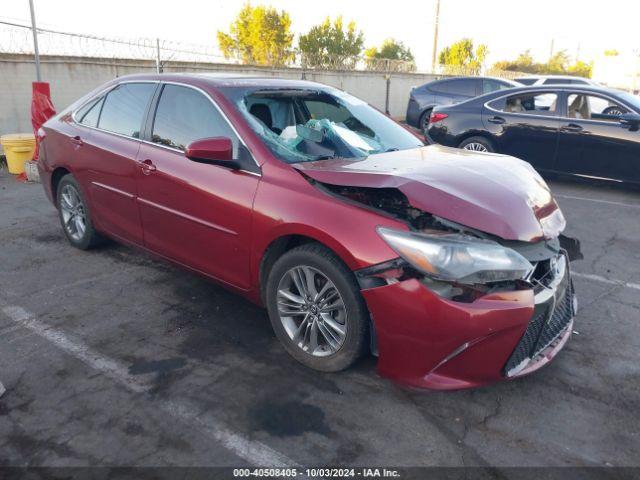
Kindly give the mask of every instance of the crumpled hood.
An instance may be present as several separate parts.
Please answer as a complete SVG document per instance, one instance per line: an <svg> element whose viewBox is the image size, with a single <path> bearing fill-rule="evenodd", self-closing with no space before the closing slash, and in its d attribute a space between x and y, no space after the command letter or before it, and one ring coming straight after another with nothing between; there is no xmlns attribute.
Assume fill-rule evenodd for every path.
<svg viewBox="0 0 640 480"><path fill-rule="evenodd" d="M528 163L509 156L471 152L436 145L413 149L372 155L362 160L338 159L299 163L292 165L309 177L320 182L333 185L378 188L396 188L406 195L411 205L421 210L443 218L509 240L532 241L559 236L565 226L565 221L545 182Z"/></svg>

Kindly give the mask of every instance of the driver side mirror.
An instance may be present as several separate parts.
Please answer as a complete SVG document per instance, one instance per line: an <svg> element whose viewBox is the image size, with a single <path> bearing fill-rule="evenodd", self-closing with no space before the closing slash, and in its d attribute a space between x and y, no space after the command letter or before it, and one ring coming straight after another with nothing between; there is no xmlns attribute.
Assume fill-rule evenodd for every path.
<svg viewBox="0 0 640 480"><path fill-rule="evenodd" d="M635 113L626 113L619 116L619 122L621 125L629 127L634 130L638 130L640 127L640 115Z"/></svg>
<svg viewBox="0 0 640 480"><path fill-rule="evenodd" d="M233 158L233 145L231 139L227 137L212 137L193 141L187 147L185 151L185 156L189 159L196 162L221 165L232 169L236 169L240 168L239 164Z"/></svg>

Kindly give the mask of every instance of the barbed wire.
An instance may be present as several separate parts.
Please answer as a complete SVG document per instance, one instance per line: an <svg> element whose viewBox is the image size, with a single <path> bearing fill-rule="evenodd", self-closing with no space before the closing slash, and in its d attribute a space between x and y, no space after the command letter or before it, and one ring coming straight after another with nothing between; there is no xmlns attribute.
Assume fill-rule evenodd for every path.
<svg viewBox="0 0 640 480"><path fill-rule="evenodd" d="M459 66L440 66L434 71L418 70L416 64L410 61L351 56L331 55L322 53L308 54L295 50L286 65L276 64L268 65L247 63L239 59L225 57L215 45L205 45L164 39L144 38L108 37L68 32L47 28L37 28L40 55L47 56L85 57L103 59L160 61L161 66L166 66L173 62L237 64L258 66L300 68L305 70L360 71L369 71L384 73L418 73L448 76L479 76L482 69ZM33 37L30 26L14 22L0 20L0 54L34 55ZM491 69L484 73L494 76L512 79L522 74L515 72Z"/></svg>
<svg viewBox="0 0 640 480"><path fill-rule="evenodd" d="M173 40L146 38L105 37L87 34L81 34L37 27L40 56L66 56L117 59L155 60L159 57L162 64L170 62L197 62L239 64L248 64L238 59L225 57L215 46L181 42ZM413 62L352 56L329 55L323 54L306 55L295 51L287 65L259 65L276 67L281 66L323 70L362 70L382 72L412 72L417 70ZM0 53L34 55L33 38L30 26L0 20Z"/></svg>
<svg viewBox="0 0 640 480"><path fill-rule="evenodd" d="M114 58L155 60L159 51L164 60L170 60L192 62L203 61L223 63L233 63L227 59L214 47L161 39L143 38L105 37L87 34L80 34L37 27L39 51L42 56L70 56L100 58ZM14 54L34 54L33 39L31 31L31 27L10 22L0 21L0 52Z"/></svg>

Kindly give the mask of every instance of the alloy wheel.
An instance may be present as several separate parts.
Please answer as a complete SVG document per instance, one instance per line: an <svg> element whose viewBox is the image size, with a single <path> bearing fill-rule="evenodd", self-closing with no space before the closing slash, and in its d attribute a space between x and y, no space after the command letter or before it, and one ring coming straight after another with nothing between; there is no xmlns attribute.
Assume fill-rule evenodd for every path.
<svg viewBox="0 0 640 480"><path fill-rule="evenodd" d="M79 193L73 185L65 184L62 189L60 199L60 206L64 227L68 235L75 241L81 241L85 234L87 226L86 215L86 210Z"/></svg>
<svg viewBox="0 0 640 480"><path fill-rule="evenodd" d="M482 144L478 142L472 142L465 145L464 145L463 149L466 150L478 152L488 152L488 151L487 147Z"/></svg>
<svg viewBox="0 0 640 480"><path fill-rule="evenodd" d="M289 337L300 349L313 356L322 357L334 354L341 348L345 341L347 332L347 312L342 296L333 282L325 275L317 269L307 266L297 266L287 271L280 280L277 291L277 304L279 317L285 330Z"/></svg>

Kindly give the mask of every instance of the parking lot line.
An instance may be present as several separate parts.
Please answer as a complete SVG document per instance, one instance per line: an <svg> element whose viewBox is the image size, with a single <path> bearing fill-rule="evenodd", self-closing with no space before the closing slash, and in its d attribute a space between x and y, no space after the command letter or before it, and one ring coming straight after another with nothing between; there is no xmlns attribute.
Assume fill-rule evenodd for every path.
<svg viewBox="0 0 640 480"><path fill-rule="evenodd" d="M609 200L605 200L590 198L575 196L560 194L555 194L554 192L554 197L574 200L585 201L603 204L633 208L640 209L640 205L614 201Z"/></svg>
<svg viewBox="0 0 640 480"><path fill-rule="evenodd" d="M625 282L620 280L606 278L598 275L581 273L573 271L572 274L573 277L582 278L599 282L611 285L616 285L631 289L640 290L640 284L634 283Z"/></svg>
<svg viewBox="0 0 640 480"><path fill-rule="evenodd" d="M19 306L7 305L2 305L2 312L14 322L54 344L59 348L70 354L93 368L100 371L110 378L117 381L136 393L141 393L146 391L150 388L150 384L146 384L139 379L131 376L127 372L127 367L94 351L79 341L72 340L61 332L37 320L34 315Z"/></svg>
<svg viewBox="0 0 640 480"><path fill-rule="evenodd" d="M72 339L62 332L37 319L36 316L19 306L9 305L0 299L1 310L9 319L52 343L61 350L69 354L133 392L139 394L149 392L151 385L128 373L128 368L120 362L103 355L76 339ZM201 411L186 403L167 400L152 400L164 411L170 415L197 428L203 433L218 442L234 454L253 465L264 467L300 467L293 460L260 442L251 440L242 435L231 430L207 413Z"/></svg>

